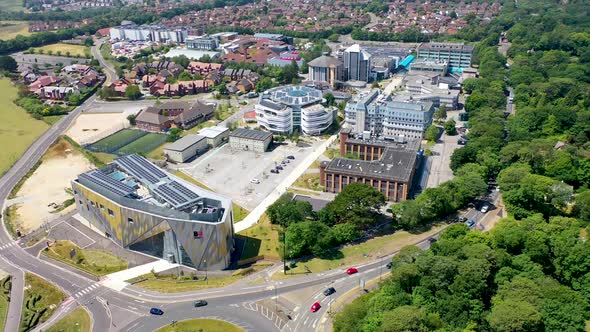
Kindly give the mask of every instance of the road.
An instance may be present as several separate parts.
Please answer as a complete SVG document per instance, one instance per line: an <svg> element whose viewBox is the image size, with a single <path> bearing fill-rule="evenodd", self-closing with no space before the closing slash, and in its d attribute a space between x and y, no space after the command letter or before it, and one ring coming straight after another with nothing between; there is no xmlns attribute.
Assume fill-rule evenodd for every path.
<svg viewBox="0 0 590 332"><path fill-rule="evenodd" d="M117 77L115 69L106 61L100 52L100 48L107 39L95 39L95 45L91 47L91 52L95 59L97 59L100 65L103 69L106 75L106 79L104 85L106 86L113 82Z"/></svg>

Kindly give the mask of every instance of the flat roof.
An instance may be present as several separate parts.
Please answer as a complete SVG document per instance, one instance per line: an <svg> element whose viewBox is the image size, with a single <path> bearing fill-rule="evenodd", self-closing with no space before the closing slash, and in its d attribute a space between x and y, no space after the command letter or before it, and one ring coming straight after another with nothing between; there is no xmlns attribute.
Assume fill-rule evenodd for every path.
<svg viewBox="0 0 590 332"><path fill-rule="evenodd" d="M229 128L224 127L220 126L214 126L210 127L207 127L200 130L199 130L198 134L207 138L215 138L224 133L229 131Z"/></svg>
<svg viewBox="0 0 590 332"><path fill-rule="evenodd" d="M168 150L169 150L181 152L187 149L201 141L205 139L206 139L206 137L198 135L192 134L188 134L190 135L185 136L178 140L170 144L163 149Z"/></svg>
<svg viewBox="0 0 590 332"><path fill-rule="evenodd" d="M315 198L308 196L296 194L293 196L293 200L298 201L304 201L310 203L314 212L317 212L323 208L329 203L332 201L321 199Z"/></svg>
<svg viewBox="0 0 590 332"><path fill-rule="evenodd" d="M220 52L211 51L207 51L192 49L178 48L174 48L176 49L172 49L164 55L165 57L170 58L177 56L184 55L188 58L190 59L197 60L204 56L204 55L208 55L213 58L214 58L220 55Z"/></svg>
<svg viewBox="0 0 590 332"><path fill-rule="evenodd" d="M266 132L244 128L239 128L230 134L230 137L233 137L247 139L262 141L264 141L272 137L272 133Z"/></svg>

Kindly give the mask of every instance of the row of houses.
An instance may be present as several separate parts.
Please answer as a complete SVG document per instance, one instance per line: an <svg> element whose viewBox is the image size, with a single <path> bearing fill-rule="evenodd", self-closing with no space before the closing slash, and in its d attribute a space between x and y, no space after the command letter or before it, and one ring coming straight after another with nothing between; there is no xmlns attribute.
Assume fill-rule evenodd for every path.
<svg viewBox="0 0 590 332"><path fill-rule="evenodd" d="M66 99L71 94L80 94L81 90L92 88L102 79L102 75L90 66L82 64L73 64L68 66L63 67L59 75L49 73L42 75L37 75L31 72L23 72L22 75L25 80L32 81L29 85L29 90L41 99L46 100L60 101Z"/></svg>

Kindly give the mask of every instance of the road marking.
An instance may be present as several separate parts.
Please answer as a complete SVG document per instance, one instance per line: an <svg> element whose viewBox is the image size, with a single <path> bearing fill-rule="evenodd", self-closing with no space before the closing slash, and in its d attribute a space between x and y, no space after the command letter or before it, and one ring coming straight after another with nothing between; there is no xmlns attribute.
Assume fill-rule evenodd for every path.
<svg viewBox="0 0 590 332"><path fill-rule="evenodd" d="M91 238L76 228L70 224L66 222L64 223L79 233L83 236L90 240L92 243L81 248L85 248L97 242L95 241Z"/></svg>
<svg viewBox="0 0 590 332"><path fill-rule="evenodd" d="M317 321L318 319L316 318L313 323L312 326L315 330L317 323Z"/></svg>

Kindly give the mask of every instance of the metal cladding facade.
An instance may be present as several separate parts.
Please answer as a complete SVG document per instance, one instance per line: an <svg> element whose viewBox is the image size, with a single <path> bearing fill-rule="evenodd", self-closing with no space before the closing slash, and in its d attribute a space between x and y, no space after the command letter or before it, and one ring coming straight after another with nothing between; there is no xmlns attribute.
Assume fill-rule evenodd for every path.
<svg viewBox="0 0 590 332"><path fill-rule="evenodd" d="M199 193L199 200L204 201L207 208L216 210L217 214L189 213L164 206L151 204L134 196L128 197L114 194L109 190L85 181L80 177L71 183L80 215L118 244L124 247L143 252L202 270L207 269L224 269L230 266L233 247L233 214L231 200L198 188L170 174L166 174L167 179L181 183L184 187Z"/></svg>

